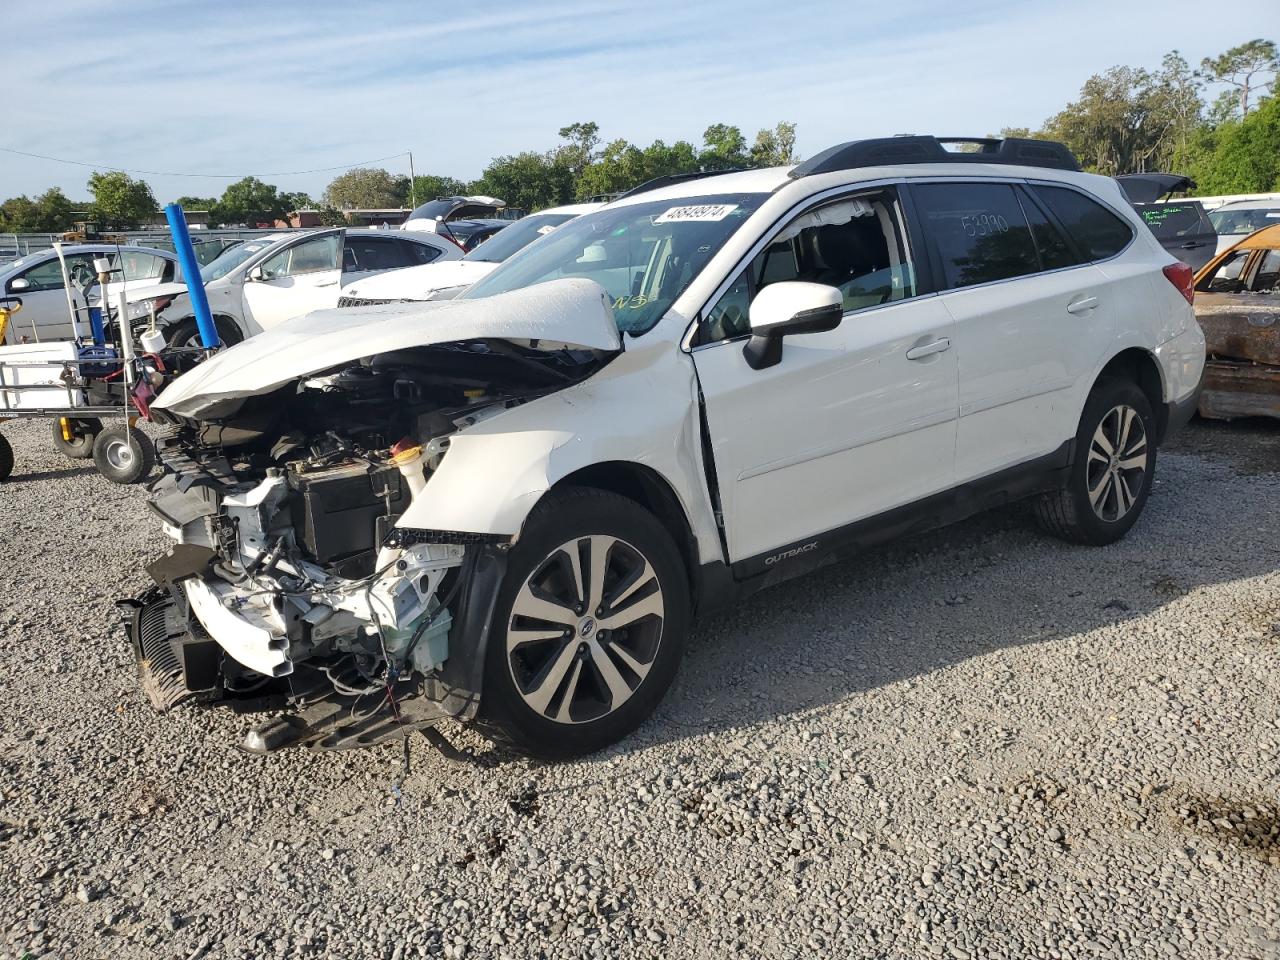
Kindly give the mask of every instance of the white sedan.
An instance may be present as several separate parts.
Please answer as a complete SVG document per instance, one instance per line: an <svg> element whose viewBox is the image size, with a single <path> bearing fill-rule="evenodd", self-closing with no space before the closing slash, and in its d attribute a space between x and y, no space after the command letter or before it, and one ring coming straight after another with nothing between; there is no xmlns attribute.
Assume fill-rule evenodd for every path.
<svg viewBox="0 0 1280 960"><path fill-rule="evenodd" d="M498 265L565 222L600 208L603 203L593 202L550 208L520 219L457 260L393 271L370 278L345 282L338 306L358 306L378 303L450 299L495 269Z"/></svg>
<svg viewBox="0 0 1280 960"><path fill-rule="evenodd" d="M235 344L291 318L337 304L341 283L363 279L385 271L462 259L463 251L447 238L435 234L364 230L329 229L273 234L249 240L234 247L201 269L206 294L221 339L227 344ZM185 283L148 289L148 296L163 305L160 314L169 347L199 346L199 336Z"/></svg>

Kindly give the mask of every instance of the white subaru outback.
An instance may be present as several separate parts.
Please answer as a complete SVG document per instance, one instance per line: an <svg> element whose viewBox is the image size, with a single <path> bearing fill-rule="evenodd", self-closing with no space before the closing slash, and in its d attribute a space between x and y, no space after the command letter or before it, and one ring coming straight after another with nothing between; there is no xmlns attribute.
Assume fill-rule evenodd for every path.
<svg viewBox="0 0 1280 960"><path fill-rule="evenodd" d="M1118 540L1137 522L1152 487L1158 444L1194 410L1205 346L1191 309L1191 272L1162 249L1111 179L1085 174L1062 145L1028 140L976 141L976 152L951 152L932 136L840 144L797 166L659 181L563 226L502 264L457 300L322 311L280 325L208 361L167 388L152 410L175 429L160 445L166 470L150 498L175 546L147 568L157 585L123 606L147 694L159 710L184 702L281 712L249 732L245 747L265 751L300 742L330 749L374 743L451 717L472 722L534 755L553 758L593 751L628 734L652 712L674 677L694 617L895 535L938 526L1016 498L1032 497L1050 533L1097 547Z"/></svg>

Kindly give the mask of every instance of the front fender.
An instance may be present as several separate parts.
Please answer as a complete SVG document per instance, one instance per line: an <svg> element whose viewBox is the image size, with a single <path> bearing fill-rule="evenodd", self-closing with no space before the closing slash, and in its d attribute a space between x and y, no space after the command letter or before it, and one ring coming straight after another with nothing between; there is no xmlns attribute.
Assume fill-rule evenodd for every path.
<svg viewBox="0 0 1280 960"><path fill-rule="evenodd" d="M691 526L702 563L721 558L703 467L696 382L691 360L667 341L659 341L645 348L629 349L588 380L484 420L453 435L447 453L423 490L398 520L399 528L454 531L517 538L531 509L558 481L587 466L612 461L634 462L651 468L671 486Z"/></svg>

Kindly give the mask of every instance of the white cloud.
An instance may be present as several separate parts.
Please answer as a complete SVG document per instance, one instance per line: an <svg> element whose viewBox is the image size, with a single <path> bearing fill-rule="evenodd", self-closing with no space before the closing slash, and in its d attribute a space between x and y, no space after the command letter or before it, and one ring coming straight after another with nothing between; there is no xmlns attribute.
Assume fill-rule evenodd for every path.
<svg viewBox="0 0 1280 960"><path fill-rule="evenodd" d="M558 126L594 118L607 138L693 140L712 122L737 123L748 135L783 118L798 122L800 151L811 154L840 139L905 132L984 134L1008 125L1036 125L1073 97L1087 76L1117 63L1155 66L1164 52L1178 46L1193 62L1259 32L1271 9L1259 0L1240 0L1229 18L1203 17L1201 5L1175 0L1156 5L1081 0L1068 4L907 0L896 5L736 2L618 4L571 0L552 5L500 4L261 2L103 4L84 0L2 0L0 34L24 40L6 47L6 141L18 149L145 169L242 174L323 167L414 150L417 170L472 177L495 155L552 146ZM0 194L32 193L54 184L81 198L88 170L0 154ZM159 198L221 192L226 180L148 176ZM332 174L274 179L283 188L320 193Z"/></svg>

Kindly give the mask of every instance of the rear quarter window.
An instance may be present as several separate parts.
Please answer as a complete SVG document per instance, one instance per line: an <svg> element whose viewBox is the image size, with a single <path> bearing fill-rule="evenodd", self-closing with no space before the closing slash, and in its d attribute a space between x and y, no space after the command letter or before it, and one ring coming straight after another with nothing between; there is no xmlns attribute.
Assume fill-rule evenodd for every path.
<svg viewBox="0 0 1280 960"><path fill-rule="evenodd" d="M1131 242L1133 235L1131 227L1101 204L1071 188L1036 185L1031 189L1059 221L1085 257L1091 261L1107 259L1117 254Z"/></svg>

